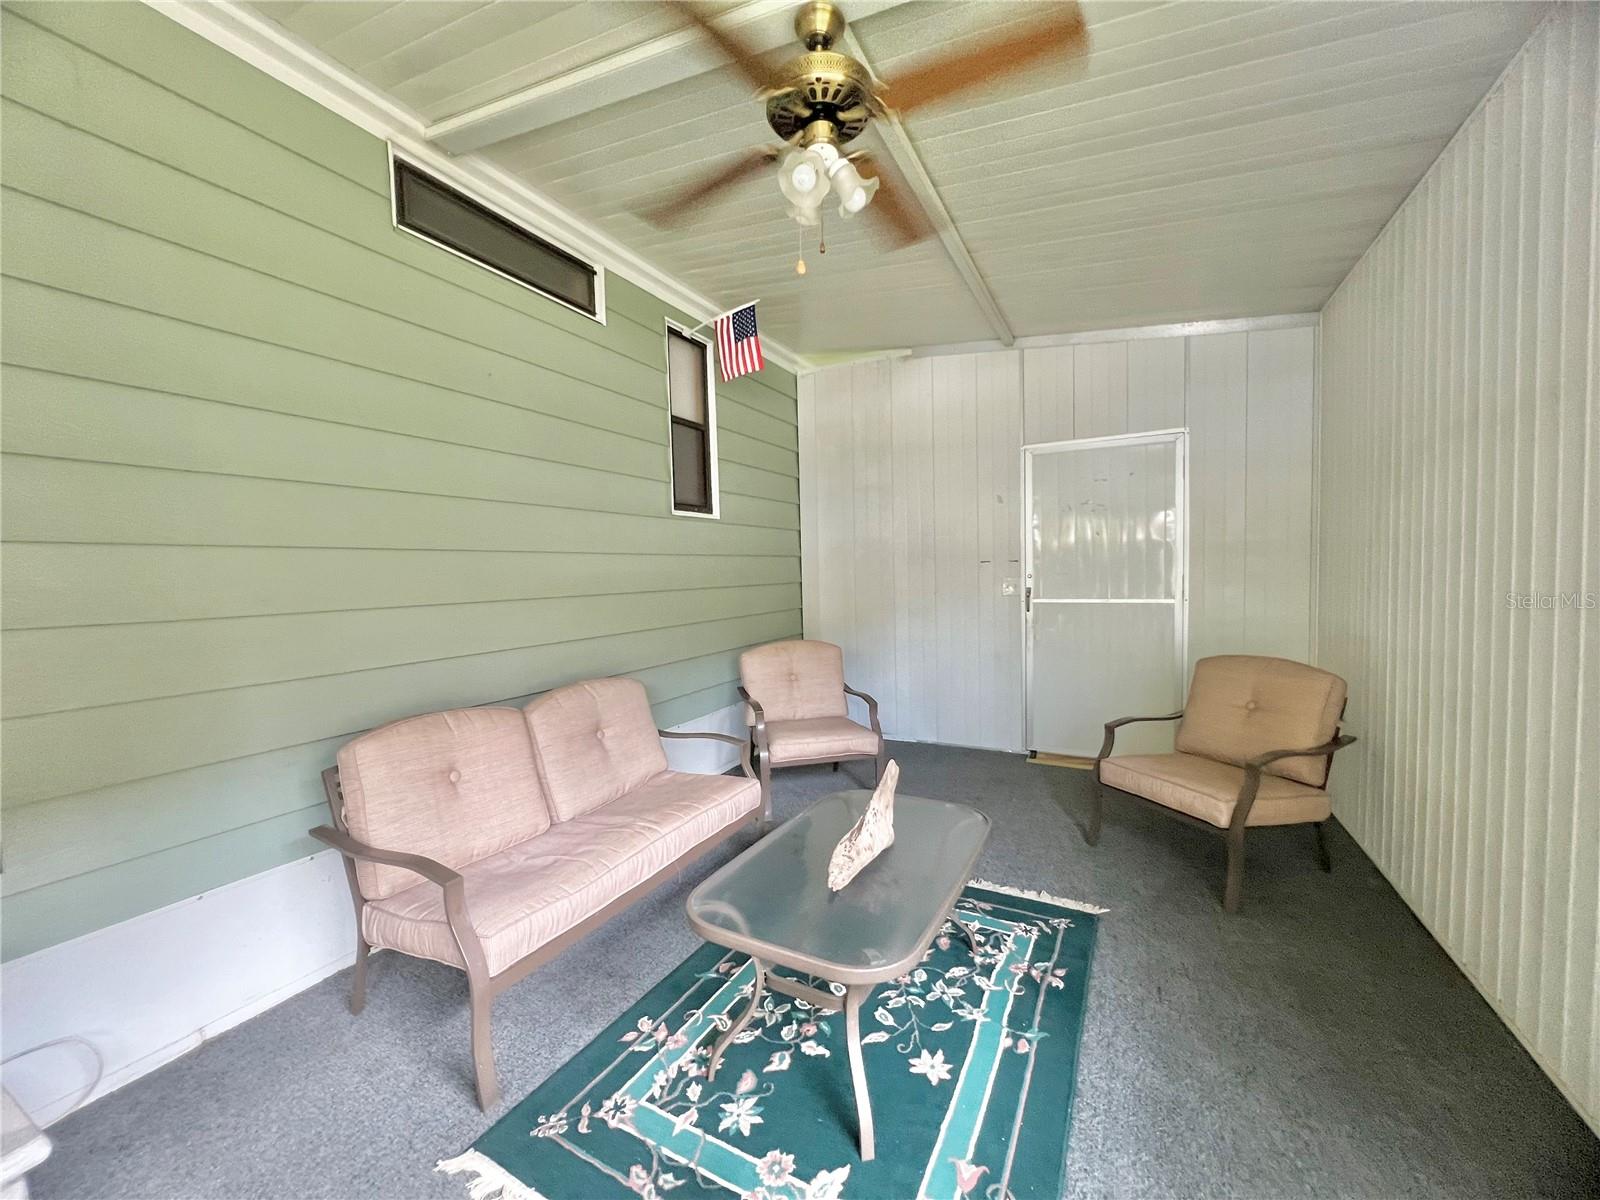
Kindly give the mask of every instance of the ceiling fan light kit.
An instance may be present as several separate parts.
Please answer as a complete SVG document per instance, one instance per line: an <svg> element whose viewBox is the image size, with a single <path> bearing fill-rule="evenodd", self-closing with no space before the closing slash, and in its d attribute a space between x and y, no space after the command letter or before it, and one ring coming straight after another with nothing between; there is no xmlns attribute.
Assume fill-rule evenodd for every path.
<svg viewBox="0 0 1600 1200"><path fill-rule="evenodd" d="M856 164L872 162L863 151L846 156L841 149L863 132L874 116L908 112L944 100L1052 56L1073 57L1087 50L1087 33L1077 3L1039 4L1044 17L1023 29L979 45L964 45L917 65L888 83L877 80L862 62L833 48L847 30L843 12L828 0L811 0L796 11L795 32L805 51L774 70L761 54L722 27L697 4L673 4L674 11L687 13L763 98L767 123L786 145L748 151L737 162L689 187L650 214L655 223L672 226L699 212L703 199L778 164L778 183L788 216L804 229L821 223L820 206L830 193L838 195L841 218L867 211L887 227L897 248L931 237L934 228L920 205L904 203L895 187L888 190L882 203L872 205L883 182L876 176L864 177Z"/></svg>

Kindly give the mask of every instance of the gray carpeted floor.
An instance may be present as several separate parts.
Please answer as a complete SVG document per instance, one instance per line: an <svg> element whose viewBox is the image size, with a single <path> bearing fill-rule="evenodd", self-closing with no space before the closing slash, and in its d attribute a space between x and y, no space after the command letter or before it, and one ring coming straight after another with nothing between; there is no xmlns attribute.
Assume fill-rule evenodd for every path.
<svg viewBox="0 0 1600 1200"><path fill-rule="evenodd" d="M1096 956L1068 1166L1068 1196L1413 1197L1600 1196L1600 1144L1347 836L1333 832L1334 874L1317 870L1307 829L1254 833L1243 911L1229 918L1218 907L1223 843L1126 800L1112 802L1100 847L1085 847L1078 832L1089 781L1083 772L1028 764L1017 756L897 744L905 792L968 801L992 815L996 829L979 867L986 878L1107 905ZM56 1153L32 1178L37 1197L465 1197L462 1183L433 1175L434 1160L460 1152L492 1122L471 1100L464 977L436 965L384 954L375 958L366 1013L355 1019L346 1009L347 970L51 1129ZM507 1105L521 1098L693 948L681 904L707 861L510 990L497 1004L495 1045ZM780 817L847 783L825 768L802 768L777 777Z"/></svg>

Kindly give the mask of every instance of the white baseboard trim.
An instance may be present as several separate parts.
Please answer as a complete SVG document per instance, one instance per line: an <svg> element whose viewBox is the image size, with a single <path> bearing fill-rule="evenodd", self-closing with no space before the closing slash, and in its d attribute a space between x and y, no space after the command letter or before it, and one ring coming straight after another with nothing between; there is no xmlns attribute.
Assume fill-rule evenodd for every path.
<svg viewBox="0 0 1600 1200"><path fill-rule="evenodd" d="M352 964L355 922L340 855L329 849L7 962L0 969L0 1057L8 1058L58 1038L79 1037L90 1043L103 1061L103 1075L86 1102L111 1093ZM61 1045L17 1061L5 1069L4 1084L41 1128L61 1119L95 1075L96 1065L84 1049ZM738 764L739 748L719 741L667 739L663 744L673 770L721 774ZM735 704L675 727L674 731L745 734L741 705Z"/></svg>
<svg viewBox="0 0 1600 1200"><path fill-rule="evenodd" d="M312 855L8 962L0 970L0 1045L6 1058L56 1038L77 1036L89 1042L100 1056L104 1073L89 1100L110 1093L354 961L354 921L343 867L335 851ZM93 1077L96 1065L82 1048L55 1047L8 1066L4 1084L41 1127L57 1121Z"/></svg>

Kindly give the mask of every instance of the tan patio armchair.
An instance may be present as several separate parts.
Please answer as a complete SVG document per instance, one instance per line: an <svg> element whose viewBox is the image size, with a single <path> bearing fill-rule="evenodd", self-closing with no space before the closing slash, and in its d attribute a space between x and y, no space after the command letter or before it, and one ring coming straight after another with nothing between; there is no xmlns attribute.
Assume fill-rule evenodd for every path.
<svg viewBox="0 0 1600 1200"><path fill-rule="evenodd" d="M874 784L882 777L886 759L876 699L844 682L841 647L821 641L787 640L753 648L740 654L741 695L746 704L746 723L751 727L763 797L764 811L770 812L771 768L832 762L836 771L841 761L873 758L875 765ZM847 695L865 701L870 728L849 719Z"/></svg>
<svg viewBox="0 0 1600 1200"><path fill-rule="evenodd" d="M1152 802L1174 817L1226 835L1227 867L1223 906L1226 912L1237 912L1241 894L1246 828L1271 825L1309 824L1314 826L1319 863L1324 871L1331 870L1324 827L1332 811L1327 785L1333 754L1357 739L1339 733L1348 687L1340 676L1300 663L1273 657L1217 656L1197 661L1185 709L1169 715L1123 717L1105 724L1105 738L1094 768L1096 786L1085 840L1093 846L1100 839L1106 787ZM1180 720L1173 754L1111 756L1117 728L1135 722Z"/></svg>

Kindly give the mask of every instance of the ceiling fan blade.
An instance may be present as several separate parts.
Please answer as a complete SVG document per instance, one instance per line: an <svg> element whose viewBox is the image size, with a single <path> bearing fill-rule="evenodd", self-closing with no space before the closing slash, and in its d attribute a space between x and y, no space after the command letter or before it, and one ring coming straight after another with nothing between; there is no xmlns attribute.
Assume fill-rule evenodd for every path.
<svg viewBox="0 0 1600 1200"><path fill-rule="evenodd" d="M773 94L791 90L762 60L761 54L741 38L718 26L699 3L668 2L666 6L676 13L685 13L705 35L710 38L751 85L762 92Z"/></svg>
<svg viewBox="0 0 1600 1200"><path fill-rule="evenodd" d="M880 100L888 107L903 114L948 98L1044 60L1055 58L1064 60L1087 53L1089 42L1087 29L1079 6L1076 2L1049 6L1049 16L1016 32L976 45L967 44L952 54L916 65L885 84Z"/></svg>
<svg viewBox="0 0 1600 1200"><path fill-rule="evenodd" d="M776 149L764 147L746 152L742 157L724 169L712 173L672 195L664 202L648 210L644 215L653 225L669 227L680 224L689 216L697 205L711 196L761 173L779 156Z"/></svg>
<svg viewBox="0 0 1600 1200"><path fill-rule="evenodd" d="M896 249L903 248L931 237L935 231L921 205L909 199L909 188L900 180L879 169L880 185L864 212L886 228ZM851 157L864 165L875 164L871 154L859 152Z"/></svg>

